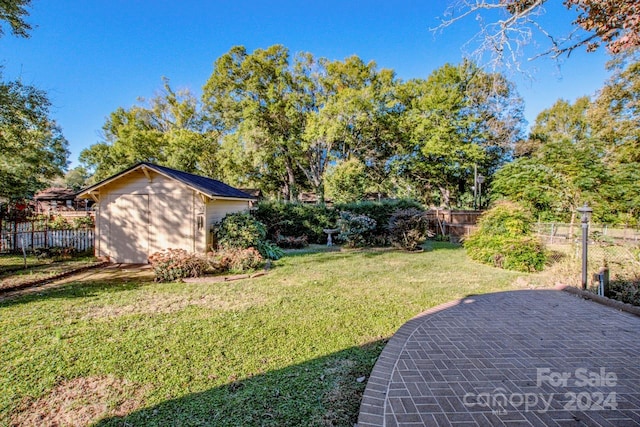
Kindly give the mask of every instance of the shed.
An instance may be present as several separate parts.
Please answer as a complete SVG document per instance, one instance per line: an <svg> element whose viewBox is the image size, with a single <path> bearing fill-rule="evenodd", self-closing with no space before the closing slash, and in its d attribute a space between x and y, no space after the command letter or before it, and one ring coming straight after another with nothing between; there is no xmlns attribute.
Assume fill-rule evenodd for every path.
<svg viewBox="0 0 640 427"><path fill-rule="evenodd" d="M96 209L96 232L95 255L117 263L147 263L150 254L165 249L182 249L192 252L205 252L211 244L213 224L221 220L226 214L248 210L250 202L254 200L251 196L220 181L149 163L142 162L79 192L77 197L94 199Z"/></svg>

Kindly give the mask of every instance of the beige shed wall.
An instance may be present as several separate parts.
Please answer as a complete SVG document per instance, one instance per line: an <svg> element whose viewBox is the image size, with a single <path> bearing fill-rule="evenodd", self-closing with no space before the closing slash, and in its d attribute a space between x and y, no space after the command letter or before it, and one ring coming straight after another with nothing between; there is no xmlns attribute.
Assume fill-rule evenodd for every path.
<svg viewBox="0 0 640 427"><path fill-rule="evenodd" d="M117 208L119 199L126 199L136 195L146 195L148 199L148 225L145 230L141 224L136 224L141 240L147 235L147 255L163 249L177 248L193 251L197 248L196 240L199 234L201 240L207 238L203 232L196 230L194 218L197 207L203 212L204 204L193 190L181 183L150 171L149 178L141 170L132 172L100 188L100 198L97 219L97 228L98 232L96 252L97 256L107 256L120 263L121 250L119 246L128 244L120 231L127 220L128 212ZM138 256L139 262L145 262Z"/></svg>
<svg viewBox="0 0 640 427"><path fill-rule="evenodd" d="M248 210L250 204L246 201L203 198L200 194L182 183L149 170L149 179L141 170L135 170L99 188L99 199L96 217L96 255L109 257L114 262L146 262L139 254L146 247L147 255L165 249L171 248L204 253L212 243L211 225L219 221L229 213ZM128 246L134 258L138 252L137 261L117 259L128 252L123 246ZM146 202L146 212L134 212L132 206L139 201L142 210ZM134 234L140 237L133 242L129 242L127 237ZM144 226L144 221L148 221L148 226Z"/></svg>

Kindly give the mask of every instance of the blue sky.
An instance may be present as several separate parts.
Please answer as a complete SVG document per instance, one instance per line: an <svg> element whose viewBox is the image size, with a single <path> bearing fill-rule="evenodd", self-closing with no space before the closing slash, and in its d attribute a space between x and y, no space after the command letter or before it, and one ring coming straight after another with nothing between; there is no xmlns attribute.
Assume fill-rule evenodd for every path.
<svg viewBox="0 0 640 427"><path fill-rule="evenodd" d="M334 0L288 1L103 0L33 0L28 20L34 27L30 39L18 39L8 34L0 39L0 60L5 78L21 78L23 82L46 90L53 104L52 115L57 120L70 144L71 166L77 166L77 157L81 150L100 140L100 130L107 116L119 106L127 108L135 104L138 97L151 97L162 87L162 76L168 77L173 88L189 88L198 94L211 73L213 62L235 45L245 45L249 51L281 43L294 52L306 51L330 59L343 59L354 54L366 61L375 61L380 68L393 68L401 79L426 78L432 71L448 62L459 63L463 57L463 46L478 29L474 19L467 19L436 35L429 30L437 25L449 3L445 0L341 1ZM526 104L525 116L532 123L537 114L561 97L572 101L579 96L592 94L603 85L608 75L604 67L608 57L602 52L591 54L575 52L560 67L548 58L524 64L531 72L533 80L521 74L510 74ZM543 19L548 27L559 32L567 28L573 16L559 5L552 5Z"/></svg>

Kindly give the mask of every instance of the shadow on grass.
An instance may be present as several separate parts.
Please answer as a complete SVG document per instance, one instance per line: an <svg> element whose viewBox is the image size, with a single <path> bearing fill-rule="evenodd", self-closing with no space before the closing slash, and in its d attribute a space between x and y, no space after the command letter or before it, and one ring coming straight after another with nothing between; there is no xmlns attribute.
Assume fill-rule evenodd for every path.
<svg viewBox="0 0 640 427"><path fill-rule="evenodd" d="M50 299L64 299L93 297L105 293L111 293L136 289L154 284L153 277L138 277L134 276L130 277L123 276L112 278L103 278L79 280L59 285L46 285L27 288L17 291L6 291L0 292L0 307L5 306L5 307Z"/></svg>
<svg viewBox="0 0 640 427"><path fill-rule="evenodd" d="M367 378L387 340L379 340L368 344L348 349L281 369L259 374L242 380L231 378L226 384L200 392L190 394L139 410L122 417L112 417L101 420L94 425L102 427L113 426L155 426L178 425L219 426L310 426L314 425L353 426L357 419L360 405Z"/></svg>
<svg viewBox="0 0 640 427"><path fill-rule="evenodd" d="M427 251L454 250L461 250L463 247L463 245L459 243L453 243L441 241L431 240L430 239L421 246Z"/></svg>

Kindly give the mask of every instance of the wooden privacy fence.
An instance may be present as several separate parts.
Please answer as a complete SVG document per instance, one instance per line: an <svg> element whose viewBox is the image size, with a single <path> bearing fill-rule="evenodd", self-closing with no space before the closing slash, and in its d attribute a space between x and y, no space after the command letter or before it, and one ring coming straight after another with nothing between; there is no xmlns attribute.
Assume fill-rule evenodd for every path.
<svg viewBox="0 0 640 427"><path fill-rule="evenodd" d="M30 222L21 223L3 222L0 238L0 253L21 252L23 249L30 252L39 249L62 248L73 248L79 252L90 251L94 246L95 234L93 228L66 229L56 229L40 228L36 226L36 223Z"/></svg>
<svg viewBox="0 0 640 427"><path fill-rule="evenodd" d="M484 213L480 211L457 211L441 209L430 209L425 215L427 219L429 231L435 235L448 236L451 242L459 242L468 236L478 227L476 225L478 218Z"/></svg>

